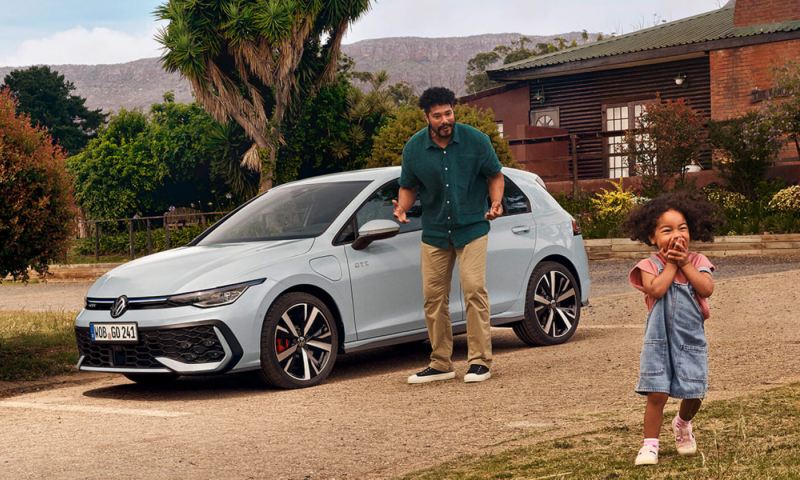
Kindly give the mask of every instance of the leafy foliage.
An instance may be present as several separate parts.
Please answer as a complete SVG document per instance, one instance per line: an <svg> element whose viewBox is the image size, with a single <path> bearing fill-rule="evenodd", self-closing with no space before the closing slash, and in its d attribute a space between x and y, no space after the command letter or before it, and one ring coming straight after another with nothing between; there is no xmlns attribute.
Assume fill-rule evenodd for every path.
<svg viewBox="0 0 800 480"><path fill-rule="evenodd" d="M29 266L40 273L46 272L50 261L62 257L68 246L74 213L69 183L64 167L64 154L60 147L54 146L49 135L40 129L31 126L29 116L17 113L15 101L7 88L0 91L0 246L0 278L10 274L14 279L27 280Z"/></svg>
<svg viewBox="0 0 800 480"><path fill-rule="evenodd" d="M775 193L770 200L769 205L770 208L776 211L789 213L800 214L800 185L794 185L783 189Z"/></svg>
<svg viewBox="0 0 800 480"><path fill-rule="evenodd" d="M584 227L589 231L588 236L602 238L624 236L620 230L622 222L634 206L636 197L633 192L625 189L620 178L620 182L611 182L613 189L603 189L590 199L593 208L591 216L586 219L589 223Z"/></svg>
<svg viewBox="0 0 800 480"><path fill-rule="evenodd" d="M636 174L641 176L643 194L652 198L667 190L667 185L675 175L679 175L679 186L685 185L685 167L696 162L704 140L704 129L701 117L685 103L684 98L675 101L657 102L647 105L635 128L626 132L624 149L628 157L629 165Z"/></svg>
<svg viewBox="0 0 800 480"><path fill-rule="evenodd" d="M168 96L166 102L152 106L149 118L140 112L120 111L81 154L68 158L68 167L75 177L76 198L90 218L128 218L137 213L143 215L160 215L170 206L191 206L203 210L216 210L244 200L254 193L256 181L255 175L245 173L238 163L242 150L250 147L245 145L243 132L232 127L219 125L198 104L180 104L172 102Z"/></svg>
<svg viewBox="0 0 800 480"><path fill-rule="evenodd" d="M794 60L777 69L775 73L774 89L779 95L772 99L767 108L767 115L778 128L793 141L798 155L800 156L800 62Z"/></svg>
<svg viewBox="0 0 800 480"><path fill-rule="evenodd" d="M779 153L783 145L780 129L764 115L756 112L750 112L740 117L730 120L709 122L709 137L713 146L721 150L718 163L719 172L733 191L740 193L752 200L757 198L759 185L766 180L767 170Z"/></svg>
<svg viewBox="0 0 800 480"><path fill-rule="evenodd" d="M285 144L279 151L279 164L283 169L278 172L277 183L323 174L363 168L372 149L374 135L396 108L396 97L387 85L388 77L385 72L352 72L344 70L336 83L321 88L317 94L304 102L297 115L288 120L285 126ZM351 77L366 83L371 87L366 93L357 88L350 82ZM412 99L403 97L399 101L406 102Z"/></svg>
<svg viewBox="0 0 800 480"><path fill-rule="evenodd" d="M75 89L73 82L65 81L64 76L46 66L34 66L24 69L11 71L4 79L4 83L16 97L18 102L18 111L28 114L33 124L47 129L53 141L59 144L68 154L80 151L95 134L104 121L106 116L100 109L90 110L84 105L86 99L69 93Z"/></svg>
<svg viewBox="0 0 800 480"><path fill-rule="evenodd" d="M402 151L405 144L413 135L427 125L422 109L410 107L399 107L388 123L379 130L375 137L371 155L367 162L367 167L371 168L395 165L402 165ZM473 126L489 136L496 153L501 163L506 166L517 166L511 155L507 141L500 136L491 110L485 110L469 105L456 105L455 112L456 121L462 123Z"/></svg>

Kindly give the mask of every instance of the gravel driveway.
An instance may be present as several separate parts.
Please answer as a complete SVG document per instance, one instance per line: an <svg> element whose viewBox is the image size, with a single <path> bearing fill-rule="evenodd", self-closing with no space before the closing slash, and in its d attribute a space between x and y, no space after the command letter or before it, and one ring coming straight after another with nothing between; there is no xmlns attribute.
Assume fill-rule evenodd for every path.
<svg viewBox="0 0 800 480"><path fill-rule="evenodd" d="M636 376L645 309L640 293L632 292L623 280L630 261L601 261L592 265L596 288L591 307L585 310L573 340L558 347L527 348L507 329L494 329L495 364L491 381L468 385L460 381L412 386L405 384L406 376L425 364L428 351L424 343L380 349L343 357L327 383L311 389L284 391L261 389L245 375L183 380L164 388L144 388L117 376L101 374L64 376L60 387L0 398L0 478L85 479L122 478L277 478L300 479L345 478L386 478L467 455L478 455L608 426L626 424L636 431L641 420L642 400L632 390ZM775 260L734 257L716 260L720 273L707 328L710 345L710 400L734 397L800 379L800 327L795 309L800 300L800 290L786 287L800 279L800 259ZM458 336L455 346L458 377L465 371L465 337ZM29 285L46 302L57 285ZM702 410L695 427L698 435L713 435L703 423ZM18 286L1 286L3 299Z"/></svg>

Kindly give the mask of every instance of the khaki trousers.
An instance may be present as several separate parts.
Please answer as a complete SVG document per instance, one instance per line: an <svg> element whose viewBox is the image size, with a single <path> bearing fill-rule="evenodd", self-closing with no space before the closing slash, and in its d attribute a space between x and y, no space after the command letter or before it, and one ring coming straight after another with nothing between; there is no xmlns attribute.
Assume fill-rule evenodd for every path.
<svg viewBox="0 0 800 480"><path fill-rule="evenodd" d="M449 311L449 299L453 267L458 260L461 287L463 291L466 310L468 346L468 363L490 367L492 359L489 304L485 281L488 235L484 235L461 248L439 248L423 243L421 247L421 264L424 307L427 327L432 348L429 367L442 371L453 371L452 359L453 336Z"/></svg>

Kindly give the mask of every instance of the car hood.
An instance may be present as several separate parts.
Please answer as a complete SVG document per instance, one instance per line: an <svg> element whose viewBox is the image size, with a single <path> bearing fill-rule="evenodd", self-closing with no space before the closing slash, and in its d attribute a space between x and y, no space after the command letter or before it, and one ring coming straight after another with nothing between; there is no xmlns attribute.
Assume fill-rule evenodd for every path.
<svg viewBox="0 0 800 480"><path fill-rule="evenodd" d="M94 298L115 298L123 294L132 298L140 297L163 296L212 288L266 277L266 267L277 262L305 253L312 247L314 239L289 240L183 247L155 254L131 261L111 270L95 282L86 296Z"/></svg>

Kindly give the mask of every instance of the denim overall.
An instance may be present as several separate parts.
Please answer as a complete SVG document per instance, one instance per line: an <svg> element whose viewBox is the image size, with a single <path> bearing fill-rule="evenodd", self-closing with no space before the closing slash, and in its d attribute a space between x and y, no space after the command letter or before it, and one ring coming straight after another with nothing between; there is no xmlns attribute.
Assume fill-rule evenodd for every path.
<svg viewBox="0 0 800 480"><path fill-rule="evenodd" d="M648 315L640 361L640 374L636 392L642 394L653 392L668 393L672 398L691 399L703 398L707 390L707 344L704 332L704 320L691 285L673 282L666 294L657 301ZM658 268L659 275L665 267L658 257L654 256L650 259Z"/></svg>

